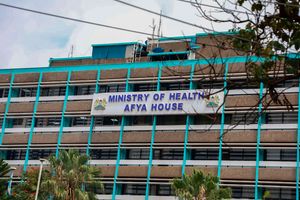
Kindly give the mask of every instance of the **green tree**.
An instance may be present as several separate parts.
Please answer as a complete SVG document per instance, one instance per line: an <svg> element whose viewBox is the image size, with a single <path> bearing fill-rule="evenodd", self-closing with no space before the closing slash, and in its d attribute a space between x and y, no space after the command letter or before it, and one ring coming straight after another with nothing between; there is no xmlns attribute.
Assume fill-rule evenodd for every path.
<svg viewBox="0 0 300 200"><path fill-rule="evenodd" d="M272 1L250 0L214 0L214 5L208 5L202 0L192 0L191 2L197 9L201 17L212 23L225 23L233 25L231 31L237 33L228 37L229 41L225 48L232 49L244 56L257 56L265 60L261 62L257 62L249 59L245 64L248 77L251 82L254 81L258 83L262 81L269 92L274 102L281 103L278 99L278 95L274 88L278 87L282 83L288 80L299 78L300 69L299 65L300 55L300 18L299 14L300 8L300 4L299 0L276 0ZM224 43L224 40L219 41ZM281 71L285 73L278 73ZM294 85L296 88L298 85Z"/></svg>
<svg viewBox="0 0 300 200"><path fill-rule="evenodd" d="M0 199L3 200L18 200L13 198L15 197L8 195L7 190L9 179L10 171L12 170L10 166L2 159L0 159Z"/></svg>
<svg viewBox="0 0 300 200"><path fill-rule="evenodd" d="M103 188L102 183L95 178L99 178L100 174L100 170L94 167L87 164L89 157L85 155L80 155L78 151L73 150L65 151L65 150L60 152L59 157L51 156L49 160L50 164L50 171L52 174L47 180L42 181L41 188L44 191L48 191L50 195L54 197L55 200L89 200L96 199L94 192L86 191L84 188L85 186L90 187L96 187Z"/></svg>
<svg viewBox="0 0 300 200"><path fill-rule="evenodd" d="M231 197L231 190L228 188L219 188L218 185L219 180L218 177L213 176L209 174L205 175L202 171L198 171L194 170L192 174L189 176L185 174L183 176L181 179L174 179L171 186L172 188L175 192L176 196L184 200L209 200L230 199Z"/></svg>
<svg viewBox="0 0 300 200"><path fill-rule="evenodd" d="M7 190L8 178L7 176L11 170L9 165L2 159L0 159L0 196L4 196L5 195Z"/></svg>
<svg viewBox="0 0 300 200"><path fill-rule="evenodd" d="M38 180L38 178L39 170L30 170L23 175L22 180L20 183L13 187L12 198L12 200L33 200L35 197ZM39 199L47 199L48 195L49 196L47 191L46 191L42 188L40 188L39 193ZM50 178L50 174L49 171L45 170L43 170L42 175L42 180L40 181L46 180Z"/></svg>

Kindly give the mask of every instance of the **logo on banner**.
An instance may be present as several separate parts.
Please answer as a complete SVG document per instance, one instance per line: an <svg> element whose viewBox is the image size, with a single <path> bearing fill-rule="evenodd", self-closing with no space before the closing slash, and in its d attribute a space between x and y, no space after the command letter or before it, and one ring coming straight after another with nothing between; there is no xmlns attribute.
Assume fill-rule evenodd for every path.
<svg viewBox="0 0 300 200"><path fill-rule="evenodd" d="M95 110L105 110L106 109L107 101L105 98L101 99L99 98L95 100L94 107Z"/></svg>
<svg viewBox="0 0 300 200"><path fill-rule="evenodd" d="M210 99L205 99L206 102L206 106L209 107L218 107L220 102L220 97L216 94L217 95L212 95L208 98Z"/></svg>

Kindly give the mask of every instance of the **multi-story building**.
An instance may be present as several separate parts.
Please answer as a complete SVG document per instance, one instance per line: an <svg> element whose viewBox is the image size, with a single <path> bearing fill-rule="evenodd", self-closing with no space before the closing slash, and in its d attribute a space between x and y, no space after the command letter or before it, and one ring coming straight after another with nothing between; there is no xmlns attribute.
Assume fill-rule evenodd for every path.
<svg viewBox="0 0 300 200"><path fill-rule="evenodd" d="M0 70L0 107L2 128L0 135L0 156L17 169L13 174L16 181L24 171L40 166L39 158L46 158L62 149L76 149L91 156L90 164L101 168L105 192L92 188L97 191L99 199L176 199L169 183L173 178L179 177L184 173L190 174L194 168L220 177L220 187L231 187L235 199L259 199L265 191L269 191L272 199L295 199L297 195L299 176L297 172L299 160L299 141L298 98L299 92L298 79L291 79L279 85L279 90L283 92L293 107L290 111L283 105L272 103L265 109L264 101L259 101L265 92L263 85L251 84L247 82L245 63L249 59L258 63L260 58L241 56L234 50L226 47L226 38L231 38L231 33L199 34L191 36L162 38L150 40L143 44L137 42L93 45L93 52L91 57L51 58L48 67L5 69ZM223 88L230 83L230 91Z"/></svg>

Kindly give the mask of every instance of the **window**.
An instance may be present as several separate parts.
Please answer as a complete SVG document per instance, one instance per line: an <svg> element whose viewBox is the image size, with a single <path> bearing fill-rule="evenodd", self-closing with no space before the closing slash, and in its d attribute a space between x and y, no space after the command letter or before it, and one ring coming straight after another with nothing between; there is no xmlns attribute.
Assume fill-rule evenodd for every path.
<svg viewBox="0 0 300 200"><path fill-rule="evenodd" d="M181 149L155 149L153 153L153 158L159 160L182 160L183 158L183 150Z"/></svg>
<svg viewBox="0 0 300 200"><path fill-rule="evenodd" d="M20 97L32 97L36 96L37 92L37 88L20 88L19 98Z"/></svg>
<svg viewBox="0 0 300 200"><path fill-rule="evenodd" d="M294 87L298 87L298 81L300 80L296 79L288 79L283 82L278 83L277 87L287 87L285 88Z"/></svg>
<svg viewBox="0 0 300 200"><path fill-rule="evenodd" d="M205 115L197 115L193 116L195 126L196 125L207 125L216 124L220 124L221 115L217 114L211 114L213 115L207 114Z"/></svg>
<svg viewBox="0 0 300 200"><path fill-rule="evenodd" d="M41 88L41 96L64 96L66 91L66 87L62 86L64 87L46 87Z"/></svg>
<svg viewBox="0 0 300 200"><path fill-rule="evenodd" d="M128 125L133 125L131 126L138 125L152 125L153 120L152 117L153 116L129 116L127 117L128 121Z"/></svg>
<svg viewBox="0 0 300 200"><path fill-rule="evenodd" d="M8 97L9 92L9 88L5 88L3 92L3 97Z"/></svg>
<svg viewBox="0 0 300 200"><path fill-rule="evenodd" d="M24 160L26 155L26 150L24 149L20 149L18 150L1 150L2 156L4 159L9 160ZM55 154L56 149L30 149L29 155L29 159L32 160L37 160L41 158L47 158L51 155Z"/></svg>
<svg viewBox="0 0 300 200"><path fill-rule="evenodd" d="M122 186L122 194L133 195L143 195L145 194L146 186L147 185L131 184L125 184L123 185Z"/></svg>
<svg viewBox="0 0 300 200"><path fill-rule="evenodd" d="M113 190L113 184L104 184L104 194L112 194Z"/></svg>
<svg viewBox="0 0 300 200"><path fill-rule="evenodd" d="M174 60L187 60L188 58L188 53L182 53L184 54L180 53L172 52L171 48L170 50L168 51L172 53L171 54L167 54L167 52L163 55L159 54L157 55L153 55L150 57L151 61L157 61Z"/></svg>
<svg viewBox="0 0 300 200"><path fill-rule="evenodd" d="M87 85L85 86L74 86L74 95L90 95L95 93L95 86L93 85Z"/></svg>
<svg viewBox="0 0 300 200"><path fill-rule="evenodd" d="M160 88L162 91L167 90L188 90L189 88L189 84L191 83L187 82L168 82L166 83L161 83L161 88Z"/></svg>
<svg viewBox="0 0 300 200"><path fill-rule="evenodd" d="M150 188L150 195L159 196L175 196L175 194L172 189L170 185L151 185Z"/></svg>
<svg viewBox="0 0 300 200"><path fill-rule="evenodd" d="M259 88L259 85L255 82L245 79L228 79L227 82L227 86L231 89L254 89ZM223 81L222 79L221 81Z"/></svg>
<svg viewBox="0 0 300 200"><path fill-rule="evenodd" d="M133 84L133 91L156 91L157 87L157 84L155 83L147 83L145 84Z"/></svg>
<svg viewBox="0 0 300 200"><path fill-rule="evenodd" d="M221 79L216 79L222 77L218 74L216 74L215 78L213 78L210 80L202 80L195 82L197 89L220 89L224 87L224 81ZM240 79L228 79L227 81L227 85L231 90L234 89L254 89L259 88L259 84L258 86L257 83L253 82L248 81L250 80Z"/></svg>
<svg viewBox="0 0 300 200"><path fill-rule="evenodd" d="M196 82L196 86L197 84L196 88L199 89L220 89L224 87L224 83L225 82L221 81L214 79L215 80L205 81L200 81Z"/></svg>
<svg viewBox="0 0 300 200"><path fill-rule="evenodd" d="M113 160L117 158L117 150L115 149L91 149L90 152L91 159L98 160Z"/></svg>
<svg viewBox="0 0 300 200"><path fill-rule="evenodd" d="M157 195L162 196L169 196L174 195L174 192L172 190L170 185L158 185L158 188Z"/></svg>
<svg viewBox="0 0 300 200"><path fill-rule="evenodd" d="M218 160L218 156L219 152L218 149L192 149L191 159L194 160Z"/></svg>
<svg viewBox="0 0 300 200"><path fill-rule="evenodd" d="M149 159L149 149L128 149L126 152L126 159L132 159L141 160L145 160Z"/></svg>
<svg viewBox="0 0 300 200"><path fill-rule="evenodd" d="M9 89L10 88L0 88L0 98L8 97Z"/></svg>
<svg viewBox="0 0 300 200"><path fill-rule="evenodd" d="M47 126L60 126L61 118L47 118Z"/></svg>
<svg viewBox="0 0 300 200"><path fill-rule="evenodd" d="M36 118L35 126L38 127L55 127L60 126L61 118L59 117L55 117L51 118ZM30 124L29 123L31 124L31 121L27 121L26 124L26 126Z"/></svg>
<svg viewBox="0 0 300 200"><path fill-rule="evenodd" d="M226 115L225 119L228 118L229 118L231 122L230 123L235 125L237 124L244 125L251 124L255 124L257 123L257 119L258 119L257 113L253 112L249 113L235 113L231 115Z"/></svg>
<svg viewBox="0 0 300 200"><path fill-rule="evenodd" d="M253 187L249 188L251 187L231 187L232 191L232 198L249 199L254 199L254 189Z"/></svg>
<svg viewBox="0 0 300 200"><path fill-rule="evenodd" d="M81 155L86 155L86 149L84 148L79 148L77 149L71 148L76 151ZM62 150L68 151L71 150L66 147L63 147L59 150L61 151Z"/></svg>
<svg viewBox="0 0 300 200"><path fill-rule="evenodd" d="M123 118L119 116L105 117L97 116L95 117L94 126L119 126L121 123L122 119Z"/></svg>
<svg viewBox="0 0 300 200"><path fill-rule="evenodd" d="M297 112L286 112L284 113L267 113L266 116L266 123L269 124L296 124L298 119L297 116Z"/></svg>
<svg viewBox="0 0 300 200"><path fill-rule="evenodd" d="M264 156L266 161L296 161L296 150L290 149L267 149L265 150L264 151Z"/></svg>
<svg viewBox="0 0 300 200"><path fill-rule="evenodd" d="M282 149L281 152L281 160L284 161L296 161L296 150Z"/></svg>
<svg viewBox="0 0 300 200"><path fill-rule="evenodd" d="M55 149L32 149L30 150L29 159L32 160L37 160L41 158L47 158L51 155L55 154L56 149L55 151Z"/></svg>
<svg viewBox="0 0 300 200"><path fill-rule="evenodd" d="M0 88L0 98L4 97L4 90L7 88Z"/></svg>
<svg viewBox="0 0 300 200"><path fill-rule="evenodd" d="M270 192L270 196L266 199L279 200L292 200L296 199L296 190L291 188L263 188L263 194L265 190Z"/></svg>
<svg viewBox="0 0 300 200"><path fill-rule="evenodd" d="M184 115L165 115L163 116L157 116L157 125L185 125L186 123L186 116Z"/></svg>
<svg viewBox="0 0 300 200"><path fill-rule="evenodd" d="M1 150L3 158L7 160L24 160L26 155L26 150L24 149L18 149L20 150L15 149L13 150Z"/></svg>
<svg viewBox="0 0 300 200"><path fill-rule="evenodd" d="M101 93L116 92L125 92L126 88L126 85L124 84L117 84L113 85L100 85L100 89L99 92Z"/></svg>
<svg viewBox="0 0 300 200"><path fill-rule="evenodd" d="M13 119L12 120L12 127L23 127L23 123L24 119L22 118L15 118Z"/></svg>
<svg viewBox="0 0 300 200"><path fill-rule="evenodd" d="M240 160L251 161L256 160L256 150L254 149L223 149L222 154L222 159L225 160ZM219 150L217 149L192 149L191 155L191 159L194 160L218 160L219 152Z"/></svg>
<svg viewBox="0 0 300 200"><path fill-rule="evenodd" d="M70 122L70 125L73 126L89 126L90 124L90 117L84 116L80 116L82 117L75 117L69 118Z"/></svg>
<svg viewBox="0 0 300 200"><path fill-rule="evenodd" d="M256 160L256 150L254 149L224 149L222 152L222 159L225 160L239 160L252 161Z"/></svg>
<svg viewBox="0 0 300 200"><path fill-rule="evenodd" d="M102 191L101 188L98 186L86 184L86 190L90 192L90 191L96 194L112 194L113 186L113 184L105 183L104 182L103 187L104 187Z"/></svg>
<svg viewBox="0 0 300 200"><path fill-rule="evenodd" d="M0 98L8 97L9 89L10 88L0 88Z"/></svg>
<svg viewBox="0 0 300 200"><path fill-rule="evenodd" d="M25 127L31 127L32 118L28 118L24 119L25 121ZM37 124L37 117L35 120L35 124Z"/></svg>

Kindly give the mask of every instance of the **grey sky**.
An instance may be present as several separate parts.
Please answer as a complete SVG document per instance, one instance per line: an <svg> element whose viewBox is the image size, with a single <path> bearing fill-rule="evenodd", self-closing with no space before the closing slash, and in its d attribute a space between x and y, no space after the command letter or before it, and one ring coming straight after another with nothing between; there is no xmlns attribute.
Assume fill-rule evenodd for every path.
<svg viewBox="0 0 300 200"><path fill-rule="evenodd" d="M67 57L72 45L74 45L74 56L87 56L91 54L91 44L104 43L134 41L145 41L147 36L120 31L68 21L49 17L12 9L0 6L0 20L1 34L0 41L1 45L0 52L0 68L23 67L30 67L47 66L50 57ZM111 0L0 0L0 2L28 8L86 20L151 33L152 31L150 27L154 18L157 24L159 17L121 4ZM197 16L197 10L189 4L173 0L126 0L126 1L145 8L158 12L162 9L164 14L181 19L203 26L211 28L211 24ZM162 31L165 36L189 35L204 31L203 30L166 19L163 19ZM226 31L231 27L227 24L213 24L214 28L219 31Z"/></svg>

